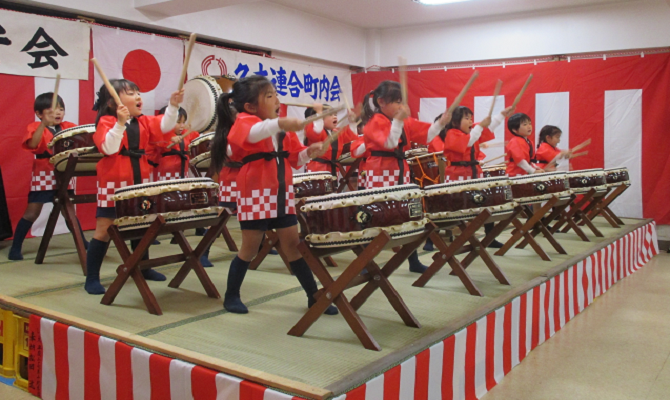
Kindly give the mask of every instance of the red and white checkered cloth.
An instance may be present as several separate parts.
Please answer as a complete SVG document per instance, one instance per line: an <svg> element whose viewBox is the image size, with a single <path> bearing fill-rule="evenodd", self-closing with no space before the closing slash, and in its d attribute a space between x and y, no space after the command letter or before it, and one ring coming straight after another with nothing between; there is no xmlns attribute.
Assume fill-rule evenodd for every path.
<svg viewBox="0 0 670 400"><path fill-rule="evenodd" d="M249 220L257 220L277 217L277 190L263 189L261 190L252 190L252 197L240 197L237 199L238 209L238 220L242 221ZM286 201L285 212L287 215L296 214L293 185L288 185L286 193Z"/></svg>
<svg viewBox="0 0 670 400"><path fill-rule="evenodd" d="M380 171L366 170L365 184L365 188L369 189L394 186L398 185L399 170L384 170L379 174ZM406 170L404 174L403 184L410 184L410 171Z"/></svg>
<svg viewBox="0 0 670 400"><path fill-rule="evenodd" d="M221 184L219 192L219 202L237 202L238 194L237 186L235 181L231 181L233 182L229 182L229 185L225 185Z"/></svg>
<svg viewBox="0 0 670 400"><path fill-rule="evenodd" d="M111 199L117 189L120 189L130 185L125 181L119 183L115 182L107 182L103 184L102 188L99 180L97 183L98 192L97 195L97 207L115 207L115 202ZM142 183L149 183L149 179L144 179Z"/></svg>
<svg viewBox="0 0 670 400"><path fill-rule="evenodd" d="M157 175L157 181L168 181L172 180L181 179L180 176L179 172L168 172L164 173L158 172Z"/></svg>
<svg viewBox="0 0 670 400"><path fill-rule="evenodd" d="M44 191L55 190L57 189L55 176L53 171L42 170L38 172L36 176L33 172L30 191ZM68 189L74 189L76 182L76 177L72 178L68 186Z"/></svg>

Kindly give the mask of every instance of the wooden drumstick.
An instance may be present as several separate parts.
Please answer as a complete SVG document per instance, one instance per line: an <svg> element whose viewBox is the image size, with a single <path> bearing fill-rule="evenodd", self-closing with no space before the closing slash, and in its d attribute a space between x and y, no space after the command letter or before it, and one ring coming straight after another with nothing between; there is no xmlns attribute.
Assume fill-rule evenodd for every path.
<svg viewBox="0 0 670 400"><path fill-rule="evenodd" d="M56 76L55 88L54 88L52 101L51 108L53 110L55 110L57 103L59 88L59 87L61 76L62 75L58 74Z"/></svg>
<svg viewBox="0 0 670 400"><path fill-rule="evenodd" d="M486 161L482 162L482 165L485 165L491 163L491 162L499 159L502 158L506 157L507 154L506 153L500 156L496 157L495 157Z"/></svg>
<svg viewBox="0 0 670 400"><path fill-rule="evenodd" d="M339 121L335 128L337 131L331 135L328 136L324 142L322 142L322 149L327 149L327 147L331 145L333 141L335 141L339 136L343 129L347 124L348 118L342 119L344 120Z"/></svg>
<svg viewBox="0 0 670 400"><path fill-rule="evenodd" d="M585 151L583 152L577 153L573 153L571 157L569 158L571 159L583 156L588 155L589 151Z"/></svg>
<svg viewBox="0 0 670 400"><path fill-rule="evenodd" d="M303 103L293 102L287 102L285 101L281 103L287 106L292 106L309 108L313 108L314 106L314 104ZM331 106L327 105L323 105L324 109L331 108Z"/></svg>
<svg viewBox="0 0 670 400"><path fill-rule="evenodd" d="M530 74L527 80L519 93L515 99L514 103L512 104L512 108L516 107L520 101L524 93L532 80L534 74Z"/></svg>
<svg viewBox="0 0 670 400"><path fill-rule="evenodd" d="M307 118L303 121L302 126L303 128L308 125L308 124L324 118L330 115L336 114L344 109L344 106L337 106L339 107L334 107L329 109L325 111L320 114L316 114Z"/></svg>
<svg viewBox="0 0 670 400"><path fill-rule="evenodd" d="M585 147L589 145L591 143L591 139L589 137L589 139L574 147L570 150L573 152L580 150Z"/></svg>
<svg viewBox="0 0 670 400"><path fill-rule="evenodd" d="M455 99L451 106L447 109L447 113L453 113L454 110L458 107L472 85L479 75L479 71L475 71L472 75L471 77L457 97Z"/></svg>
<svg viewBox="0 0 670 400"><path fill-rule="evenodd" d="M504 143L502 142L490 143L487 142L480 144L480 148L485 149L487 148L500 147L504 145Z"/></svg>
<svg viewBox="0 0 670 400"><path fill-rule="evenodd" d="M186 132L190 130L191 127L190 124L186 124L185 128L184 128L183 132ZM167 150L171 148L179 142L173 142L167 146ZM184 137L187 136L183 133L181 134L183 135L177 135L180 136L180 142L184 140Z"/></svg>
<svg viewBox="0 0 670 400"><path fill-rule="evenodd" d="M502 80L498 80L495 89L492 104L490 108L490 110L487 117L491 118L495 105L497 98L501 90L502 84L503 84Z"/></svg>
<svg viewBox="0 0 670 400"><path fill-rule="evenodd" d="M104 83L108 91L118 106L123 105L116 91L109 81L107 77L101 67L96 58L92 58L91 61L94 65L97 71Z"/></svg>
<svg viewBox="0 0 670 400"><path fill-rule="evenodd" d="M398 60L399 68L399 78L401 89L402 101L404 105L408 105L408 100L407 77L407 70L406 72L407 64L407 59L399 55Z"/></svg>
<svg viewBox="0 0 670 400"><path fill-rule="evenodd" d="M182 89L184 85L184 82L186 78L187 70L192 50L195 43L196 38L196 34L192 33L190 36L189 41L187 45L186 50L183 67L181 73L178 87L178 91Z"/></svg>

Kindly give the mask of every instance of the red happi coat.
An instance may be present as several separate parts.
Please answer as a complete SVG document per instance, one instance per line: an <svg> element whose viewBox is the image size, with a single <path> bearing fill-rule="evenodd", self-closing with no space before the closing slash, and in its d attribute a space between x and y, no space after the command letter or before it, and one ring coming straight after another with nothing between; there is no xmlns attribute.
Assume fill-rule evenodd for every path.
<svg viewBox="0 0 670 400"><path fill-rule="evenodd" d="M94 136L94 141L100 152L107 156L97 163L98 207L114 207L114 202L111 198L116 190L127 186L136 184L134 180L133 170L130 157L119 154L122 149L128 149L128 130L124 131L123 138L119 150L113 153L105 153L102 146L106 139L106 134L117 124L117 118L113 116L102 116L99 121ZM144 150L149 154L153 154L156 143L161 141L163 134L160 126L163 115L153 116L142 115L136 118L139 124L139 149ZM144 155L139 158L141 177L141 183L148 183L150 180L151 168L148 162L148 156Z"/></svg>
<svg viewBox="0 0 670 400"><path fill-rule="evenodd" d="M515 135L508 143L505 148L507 156L507 162L506 173L509 177L520 175L527 175L526 171L517 165L520 161L525 160L531 166L531 160L535 158L535 153L532 144L525 138Z"/></svg>
<svg viewBox="0 0 670 400"><path fill-rule="evenodd" d="M287 132L281 144L281 150L289 152L289 157L284 159L274 158L269 160L261 159L249 162L242 166L236 180L238 192L237 204L238 208L238 220L242 221L275 218L296 213L293 187L292 183L293 173L291 167L298 169L299 154L305 147L294 132ZM237 118L228 135L228 139L233 155L233 161L242 162L245 157L260 153L269 153L275 151L271 136L257 143L251 143L247 141L251 128L262 120L256 116L244 112L238 114ZM278 204L283 197L284 203L283 211L278 209ZM283 172L279 168L279 163L283 163ZM279 195L281 189L283 196Z"/></svg>
<svg viewBox="0 0 670 400"><path fill-rule="evenodd" d="M338 172L336 165L330 162L335 162L341 157L343 148L346 143L350 143L358 137L347 125L342 130L337 139L330 145L322 156L309 162L306 167L307 172L315 172L326 171L336 176ZM314 143L324 142L330 134L325 128L319 133L314 132L313 122L306 126L304 131L308 146Z"/></svg>
<svg viewBox="0 0 670 400"><path fill-rule="evenodd" d="M410 177L409 166L405 160L399 160L395 157L379 156L373 155L375 151L390 152L397 150L402 154L411 148L411 142L422 144L427 144L427 134L431 124L409 117L404 120L403 134L399 140L398 146L394 149L388 149L384 145L390 133L392 124L392 120L380 113L376 113L364 127L364 142L370 154L365 164L365 189L391 186L410 183ZM403 141L405 135L404 145L400 146ZM402 177L399 175L402 168Z"/></svg>
<svg viewBox="0 0 670 400"><path fill-rule="evenodd" d="M444 142L440 136L438 134L428 145L428 152L430 153L443 152L444 148Z"/></svg>
<svg viewBox="0 0 670 400"><path fill-rule="evenodd" d="M536 152L535 158L540 167L544 168L543 167L553 160L559 155L560 155L561 151L555 147L545 142L542 142Z"/></svg>
<svg viewBox="0 0 670 400"><path fill-rule="evenodd" d="M480 144L494 139L495 135L488 128L484 128L480 138L475 142L473 146L468 147L468 143L470 139L470 135L465 133L459 129L449 129L446 134L443 153L450 163L476 161L483 159L483 156L480 150ZM482 171L479 165L474 166L475 172L471 166L458 166L450 165L445 170L445 182L461 180L476 179L482 176Z"/></svg>
<svg viewBox="0 0 670 400"><path fill-rule="evenodd" d="M238 192L237 185L237 177L241 168L230 166L236 162L230 161L233 159L231 146L229 144L228 149L228 157L229 157L219 173L219 201L226 203L237 203Z"/></svg>
<svg viewBox="0 0 670 400"><path fill-rule="evenodd" d="M171 139L176 136L175 131L173 130L163 135L162 140L156 144L156 152L159 157L158 164L154 172L158 181L165 181L188 177L189 167L189 152L188 147L192 140L199 136L199 132L192 132L184 137L183 141L176 144L168 149L168 145L172 144ZM181 154L184 158L184 170L182 176L182 159ZM176 153L180 154L166 154L164 153Z"/></svg>
<svg viewBox="0 0 670 400"><path fill-rule="evenodd" d="M360 146L364 144L364 135L359 136L352 142L350 150L352 158L360 158L361 160L358 167L358 182L357 184L358 188L365 188L365 172L367 157L371 156L370 155L367 149L362 155L358 156L355 155Z"/></svg>
<svg viewBox="0 0 670 400"><path fill-rule="evenodd" d="M53 155L51 150L46 146L53 138L53 133L49 127L44 129L41 140L35 149L28 147L28 143L32 138L41 122L33 122L27 126L27 133L22 143L22 148L34 154L36 158L33 160L32 175L30 191L42 191L57 190L54 172L54 166L49 162L49 158ZM60 125L61 130L72 128L78 125L64 120ZM72 178L67 189L73 189L77 178Z"/></svg>

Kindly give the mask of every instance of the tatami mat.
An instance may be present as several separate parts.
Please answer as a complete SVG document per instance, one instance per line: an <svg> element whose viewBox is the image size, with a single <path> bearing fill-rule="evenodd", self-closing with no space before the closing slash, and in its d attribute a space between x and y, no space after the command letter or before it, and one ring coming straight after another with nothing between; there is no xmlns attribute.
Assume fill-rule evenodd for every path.
<svg viewBox="0 0 670 400"><path fill-rule="evenodd" d="M380 352L365 350L341 316L323 316L300 338L288 336L287 332L305 313L307 300L296 279L290 275L278 256L268 256L258 271L249 271L242 288L242 297L250 310L249 315L236 315L224 312L221 300L208 298L194 273L190 274L180 289L169 289L166 282L149 282L150 286L163 310L164 316L155 316L148 313L134 284L129 281L110 307L99 304L101 297L87 295L83 289L84 280L68 234L54 237L45 265L32 264L39 239L28 239L24 246L25 261L5 263L8 245L0 250L0 293L20 298L27 302L236 363L245 366L319 387L326 387L377 360L401 349L463 317L509 291L512 287L499 284L479 258L467 270L486 297L470 296L457 277L448 275L449 268L445 267L423 289L410 286L420 275L409 272L407 262L391 277L391 281L422 325L421 329L406 327L392 308L381 291L377 291L360 310L360 316L382 348ZM597 219L597 224L606 238L590 237L592 242L587 243L570 233L556 236L570 255L558 255L544 239L538 240L554 260L545 263L530 249L513 249L504 257L494 257L515 288L546 273L550 269L622 232ZM206 269L223 297L229 265L234 254L228 251L223 240L218 240L209 255L216 267ZM111 247L102 270L103 284L109 285L121 260L118 253ZM178 251L178 246L169 244L169 238L163 237L159 246L151 246L152 255L167 255ZM350 252L334 256L340 267L329 269L336 276L355 255ZM239 245L240 233L236 221L230 221L231 233ZM171 279L178 269L177 265L158 268ZM394 253L385 250L376 260L382 266ZM419 252L424 264L430 264L433 253ZM189 241L194 245L201 238L189 235ZM350 299L360 288L355 288L346 292Z"/></svg>

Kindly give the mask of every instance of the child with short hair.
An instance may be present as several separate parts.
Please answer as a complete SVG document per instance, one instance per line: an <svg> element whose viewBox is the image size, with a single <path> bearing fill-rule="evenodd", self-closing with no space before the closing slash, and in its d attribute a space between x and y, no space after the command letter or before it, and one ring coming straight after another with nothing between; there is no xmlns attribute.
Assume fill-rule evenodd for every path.
<svg viewBox="0 0 670 400"><path fill-rule="evenodd" d="M535 159L537 164L541 164L546 171L555 171L558 165L558 161L562 159L569 159L571 154L571 150L561 150L556 147L560 142L562 132L558 127L550 125L546 125L541 130L539 135L536 155Z"/></svg>
<svg viewBox="0 0 670 400"><path fill-rule="evenodd" d="M34 112L41 122L33 122L28 125L27 132L22 144L22 148L34 154L35 158L33 162L31 184L26 211L17 224L12 245L8 255L8 260L23 260L22 245L34 222L39 217L44 203L53 203L57 191L53 165L48 161L53 155L47 146L56 134L62 130L78 126L71 122L64 121L65 107L63 99L58 95L55 109L51 108L54 93L50 92L38 95L34 103ZM68 190L73 190L75 185L75 178L68 184ZM78 229L82 230L78 219ZM84 245L89 246L84 238Z"/></svg>
<svg viewBox="0 0 670 400"><path fill-rule="evenodd" d="M107 231L116 217L115 204L112 198L116 190L128 186L149 182L151 172L146 153L158 142L162 140L163 135L173 130L177 120L179 104L183 99L183 90L172 93L169 105L164 115L148 116L142 114L142 100L138 86L133 82L123 79L114 79L109 81L118 94L122 104L118 106L104 84L101 88L95 108L98 112L96 123L97 128L93 139L100 152L105 156L97 165L98 206L96 213L96 229L87 252L87 273L85 289L89 294L105 294L105 288L101 285L99 277L100 270L110 239ZM141 271L146 280L162 281L166 280L165 276L151 269L146 269ZM134 250L139 245L139 240L134 240L130 242ZM148 252L143 257L148 258Z"/></svg>
<svg viewBox="0 0 670 400"><path fill-rule="evenodd" d="M302 129L302 121L294 118L278 118L280 103L272 83L265 77L256 75L241 79L234 83L232 92L224 94L218 99L217 110L218 121L212 151L212 163L215 170L221 168L227 159L243 163L236 180L238 192L237 203L238 218L242 232L242 242L240 250L230 265L223 307L229 312L241 314L248 313L248 309L241 300L240 290L250 262L257 254L266 230L275 229L292 271L308 296L308 308L316 302L317 285L310 269L297 248L299 241L294 195L292 184L292 168L299 168L311 158L321 155L321 143L316 143L307 148L303 146L294 131ZM330 305L325 314L337 314L337 309ZM236 118L229 106L230 100L237 113Z"/></svg>
<svg viewBox="0 0 670 400"><path fill-rule="evenodd" d="M506 146L507 161L506 174L511 177L521 175L544 172L543 169L535 167L532 162L535 158L535 154L533 146L528 138L532 135L532 122L530 117L523 113L516 113L509 118L507 126L513 137Z"/></svg>
<svg viewBox="0 0 670 400"><path fill-rule="evenodd" d="M158 165L155 172L158 181L166 181L188 177L189 167L189 153L188 146L193 140L199 136L199 132L186 129L187 112L181 106L178 111L178 119L174 129L163 135L163 139L157 144L157 149L160 154ZM167 106L158 111L160 116L166 113Z"/></svg>

